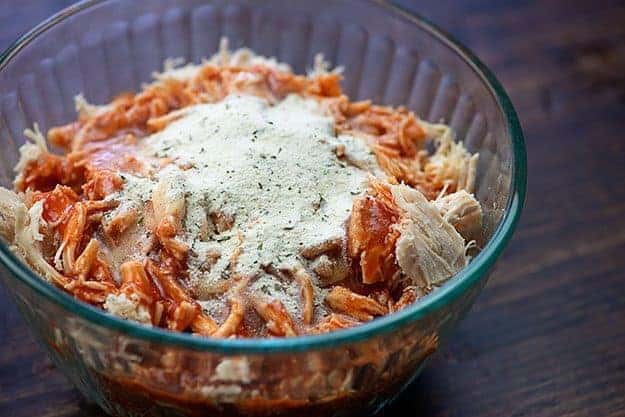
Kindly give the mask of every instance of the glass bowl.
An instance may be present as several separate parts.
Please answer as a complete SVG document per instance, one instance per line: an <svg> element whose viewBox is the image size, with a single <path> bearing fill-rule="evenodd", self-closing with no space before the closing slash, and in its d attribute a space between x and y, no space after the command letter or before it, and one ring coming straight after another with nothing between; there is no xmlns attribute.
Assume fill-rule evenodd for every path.
<svg viewBox="0 0 625 417"><path fill-rule="evenodd" d="M181 57L195 62L216 52L220 37L227 36L233 49L245 45L264 55L275 56L302 73L320 51L334 64L345 66L344 90L353 98L368 98L379 103L408 106L425 120L449 122L471 152L480 152L475 194L485 208L484 230L479 242L480 252L465 269L439 289L408 308L358 327L329 334L282 339L209 339L143 326L108 315L79 301L44 282L0 242L1 277L30 328L55 363L84 395L99 404L106 412L118 416L256 415L333 416L362 415L376 412L391 401L417 376L429 357L444 342L484 286L490 270L510 238L521 211L525 193L526 165L522 131L510 101L498 81L471 53L423 19L377 1L343 0L292 1L196 0L92 0L78 3L44 22L11 46L0 58L0 183L10 188L24 129L36 122L44 129L75 119L73 96L82 92L89 102L104 103L121 91L138 90L167 57Z"/></svg>

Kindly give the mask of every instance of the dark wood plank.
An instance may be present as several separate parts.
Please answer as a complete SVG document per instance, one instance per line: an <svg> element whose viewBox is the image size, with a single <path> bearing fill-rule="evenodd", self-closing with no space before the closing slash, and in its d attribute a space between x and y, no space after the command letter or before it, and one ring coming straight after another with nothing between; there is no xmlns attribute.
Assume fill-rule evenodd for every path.
<svg viewBox="0 0 625 417"><path fill-rule="evenodd" d="M403 5L428 17L473 49L502 80L519 112L527 138L529 165L529 196L519 229L476 305L450 341L410 389L385 415L480 416L625 416L625 218L625 100L625 5L620 1L596 0L468 0L398 1ZM23 416L101 416L101 411L83 401L35 345L4 292L0 289L0 339L0 415ZM71 1L65 0L22 0L8 8L0 8L0 47L4 47L18 34Z"/></svg>

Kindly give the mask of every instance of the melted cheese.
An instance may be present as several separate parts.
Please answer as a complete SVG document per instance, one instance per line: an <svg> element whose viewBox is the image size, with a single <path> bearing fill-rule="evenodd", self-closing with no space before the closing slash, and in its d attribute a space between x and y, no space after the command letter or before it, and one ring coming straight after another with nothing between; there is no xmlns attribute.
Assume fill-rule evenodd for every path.
<svg viewBox="0 0 625 417"><path fill-rule="evenodd" d="M241 247L235 270L239 274L256 277L250 289L282 300L290 311L295 313L299 304L299 288L292 282L283 282L263 272L269 265L278 268L299 265L303 260L300 255L301 250L334 239L344 240L346 222L351 212L353 199L365 190L368 171L380 172L374 157L363 140L345 135L336 136L332 119L323 115L315 101L292 95L273 107L258 97L231 95L219 103L197 105L185 109L181 117L163 130L142 141L142 150L146 155L171 158L175 161L150 180L127 176L124 190L110 197L124 202L117 210L146 205L145 196L150 195L158 183L164 180L173 188L167 194L185 199L185 212L182 220L183 230L179 236L189 247L189 276L194 295L201 300L209 300L232 275L230 265L234 253ZM217 315L220 306L205 303L205 308ZM346 158L337 157L338 148L346 154ZM323 295L319 293L316 302L321 305Z"/></svg>

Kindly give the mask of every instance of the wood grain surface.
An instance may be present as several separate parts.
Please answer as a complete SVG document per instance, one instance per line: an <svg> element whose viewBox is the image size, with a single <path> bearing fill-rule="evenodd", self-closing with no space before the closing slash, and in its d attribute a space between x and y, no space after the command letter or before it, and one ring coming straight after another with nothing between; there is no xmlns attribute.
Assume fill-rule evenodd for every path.
<svg viewBox="0 0 625 417"><path fill-rule="evenodd" d="M404 0L399 3L429 18L472 49L498 75L518 110L526 135L529 164L528 200L519 228L482 295L443 351L438 354L423 374L385 415L398 416L625 416L625 3L600 0L444 0L412 1ZM102 416L98 408L85 402L52 365L34 342L2 288L0 291L0 416ZM5 48L13 39L49 15L72 2L68 0L3 0L0 9L0 48Z"/></svg>

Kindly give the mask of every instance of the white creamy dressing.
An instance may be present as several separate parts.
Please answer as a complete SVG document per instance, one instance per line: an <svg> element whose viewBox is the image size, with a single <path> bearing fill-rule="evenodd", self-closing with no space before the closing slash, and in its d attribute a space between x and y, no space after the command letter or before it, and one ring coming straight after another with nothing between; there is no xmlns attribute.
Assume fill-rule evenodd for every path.
<svg viewBox="0 0 625 417"><path fill-rule="evenodd" d="M150 180L127 176L124 190L110 197L126 202L119 208L142 206L159 181L166 180L172 188L170 195L178 194L185 198L186 208L181 239L191 248L188 262L190 283L195 296L206 301L222 287L223 281L230 278L229 264L233 253L241 244L241 251L235 271L244 275L257 277L251 285L251 291L261 291L271 297L279 297L292 313L300 303L298 286L282 282L262 271L268 266L295 266L303 262L300 253L302 249L333 239L344 240L346 223L352 208L353 199L364 192L368 172L345 160L359 161L358 166L367 167L375 174L380 172L374 157L364 140L346 135L336 136L332 118L323 115L316 101L291 95L275 106L269 106L263 99L253 96L230 95L219 103L197 105L185 109L182 117L160 132L142 140L142 151L148 155L173 158L175 162L158 173L158 178ZM228 230L219 230L210 218L216 215L233 218L235 224ZM336 156L337 147L342 147L346 155L343 161ZM203 303L208 310L220 308L207 302Z"/></svg>

